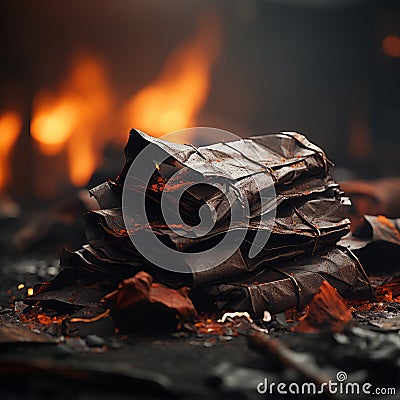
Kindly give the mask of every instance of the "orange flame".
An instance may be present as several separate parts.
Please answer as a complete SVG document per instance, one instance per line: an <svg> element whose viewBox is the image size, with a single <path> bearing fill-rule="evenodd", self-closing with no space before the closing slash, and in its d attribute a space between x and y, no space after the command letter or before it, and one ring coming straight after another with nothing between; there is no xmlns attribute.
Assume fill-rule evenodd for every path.
<svg viewBox="0 0 400 400"><path fill-rule="evenodd" d="M78 122L79 114L79 100L70 94L66 94L56 99L51 93L43 92L35 98L35 112L31 126L31 136L38 142L40 150L47 155L53 155L59 153L64 147L66 142L70 137L74 131Z"/></svg>
<svg viewBox="0 0 400 400"><path fill-rule="evenodd" d="M129 129L135 127L154 135L158 135L194 125L209 93L211 68L219 52L220 44L220 22L215 15L208 14L202 19L190 40L174 50L156 80L129 99L116 119L113 112L114 101L103 65L96 58L85 56L76 59L67 77L55 92L45 91L38 94L34 99L31 129L31 135L36 142L41 153L50 156L66 151L70 181L77 186L85 185L94 171L101 161L101 150L109 140L117 139L121 144L125 143ZM123 128L117 135L114 130L107 130L109 124Z"/></svg>
<svg viewBox="0 0 400 400"><path fill-rule="evenodd" d="M16 113L11 111L7 111L0 115L0 190L2 190L8 182L9 176L9 156L12 149L20 133L22 126L22 122L21 117Z"/></svg>
<svg viewBox="0 0 400 400"><path fill-rule="evenodd" d="M80 186L86 184L100 160L100 150L110 138L109 134L105 133L104 129L105 121L111 110L112 99L106 78L105 70L99 61L87 56L76 60L69 75L57 94L46 92L39 93L35 98L31 128L31 135L37 142L42 153L48 155L57 154L66 148L68 161L70 179L73 184Z"/></svg>
<svg viewBox="0 0 400 400"><path fill-rule="evenodd" d="M170 56L161 72L155 81L141 90L130 99L124 111L124 118L130 127L136 127L150 134L157 136L180 129L195 126L197 116L206 101L210 87L211 68L219 52L220 46L220 25L219 20L215 15L207 14L200 22L193 36L185 43L176 49Z"/></svg>

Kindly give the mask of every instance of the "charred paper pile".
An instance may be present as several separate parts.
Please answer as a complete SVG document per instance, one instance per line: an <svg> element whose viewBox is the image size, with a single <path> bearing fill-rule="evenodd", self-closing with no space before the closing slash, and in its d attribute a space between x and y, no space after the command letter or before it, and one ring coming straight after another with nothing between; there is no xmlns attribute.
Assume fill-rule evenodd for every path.
<svg viewBox="0 0 400 400"><path fill-rule="evenodd" d="M92 189L91 193L99 203L101 209L85 215L87 245L75 252L65 251L61 259L63 270L53 281L36 288L35 294L26 300L31 303L62 304L78 309L99 304L111 304L111 310L118 311L140 304L148 304L146 310L157 304L162 308L174 310L183 320L192 317L196 310L246 311L258 319L266 311L276 313L309 303L325 279L346 298L367 298L371 293L369 281L359 261L348 248L352 244L339 242L349 231L350 221L346 218L349 201L331 177L329 170L332 165L322 150L297 133L279 133L201 147L171 143L151 137L137 130L132 130L125 150L126 162L119 177ZM191 254L215 248L232 230L244 238L229 257L211 268L194 267L189 263L174 270L164 268L143 255L134 244L135 237L150 238L151 234L170 249ZM185 185L185 170L202 179L201 183L192 185L184 191L177 207L184 224L168 224L162 213L162 197L167 185L170 192L182 190ZM243 201L239 194L244 193L248 204L249 224L232 223L232 211L225 197L212 183L221 178L228 182L229 190L237 204ZM212 229L202 236L190 236L191 228L199 224L201 207L210 204L215 211ZM132 166L145 149L151 149L150 161L154 168L147 181L132 173ZM255 256L250 253L260 231L270 236L257 250ZM138 193L144 193L147 224L142 221ZM268 198L265 205L261 201L264 191ZM131 201L132 207L123 207L125 201Z"/></svg>

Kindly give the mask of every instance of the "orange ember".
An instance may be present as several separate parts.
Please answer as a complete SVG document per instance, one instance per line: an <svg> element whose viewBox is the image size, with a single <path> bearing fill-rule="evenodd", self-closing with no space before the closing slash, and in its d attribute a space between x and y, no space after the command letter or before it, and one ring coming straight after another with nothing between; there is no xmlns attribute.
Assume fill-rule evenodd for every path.
<svg viewBox="0 0 400 400"><path fill-rule="evenodd" d="M155 183L150 186L150 190L151 190L154 192L163 192L163 191L165 187L166 182L165 181L162 177L157 177L157 183Z"/></svg>
<svg viewBox="0 0 400 400"><path fill-rule="evenodd" d="M198 334L209 335L213 335L218 336L225 335L227 331L231 330L230 336L238 336L238 332L233 328L240 322L234 321L227 321L223 323L216 322L209 318L203 319L195 323L195 329Z"/></svg>
<svg viewBox="0 0 400 400"><path fill-rule="evenodd" d="M21 117L17 113L10 111L0 114L0 191L4 188L8 181L9 177L9 167L10 153L20 133L22 125Z"/></svg>
<svg viewBox="0 0 400 400"><path fill-rule="evenodd" d="M188 41L173 51L156 80L135 94L128 103L124 111L125 124L129 128L133 126L155 136L159 136L176 130L194 126L198 115L207 99L210 87L211 68L219 52L220 46L220 27L219 20L213 15L207 14L200 21L194 34Z"/></svg>
<svg viewBox="0 0 400 400"><path fill-rule="evenodd" d="M48 326L54 323L59 324L61 324L64 318L50 317L44 314L38 314L37 317L38 322L43 325Z"/></svg>
<svg viewBox="0 0 400 400"><path fill-rule="evenodd" d="M400 282L393 281L377 288L376 295L377 301L382 302L395 302L400 303Z"/></svg>
<svg viewBox="0 0 400 400"><path fill-rule="evenodd" d="M29 324L30 329L41 328L37 324L47 327L53 324L60 325L67 317L66 315L60 316L55 316L51 317L45 314L41 314L37 309L32 309L29 313L25 314L20 314L19 317L20 321L25 324Z"/></svg>

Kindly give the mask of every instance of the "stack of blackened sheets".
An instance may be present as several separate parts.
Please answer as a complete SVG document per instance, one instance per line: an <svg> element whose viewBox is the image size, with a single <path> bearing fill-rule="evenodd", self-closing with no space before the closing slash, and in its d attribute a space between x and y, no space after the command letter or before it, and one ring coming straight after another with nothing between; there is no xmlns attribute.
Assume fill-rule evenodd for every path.
<svg viewBox="0 0 400 400"><path fill-rule="evenodd" d="M126 279L141 271L149 272L160 284L175 288L188 286L198 308L213 305L222 310L248 311L254 316L261 316L265 310L275 313L308 303L317 291L323 280L328 280L343 296L356 298L367 297L370 293L369 281L358 260L349 249L337 243L349 230L350 221L346 218L349 201L329 174L332 165L323 151L300 134L288 132L259 136L201 147L172 143L132 130L125 151L126 162L118 178L104 183L89 191L99 204L99 209L85 215L87 245L74 252L64 251L61 260L63 270L46 289L55 293L65 287L73 287L77 280L87 286L104 281L104 289L94 301ZM233 231L244 238L227 258L218 264L207 268L189 263L174 269L162 267L162 263L155 263L134 245L136 235L153 235L164 245L178 252L194 254L217 247L226 235ZM179 202L179 213L173 230L163 217L162 197L167 186L170 192L184 190ZM189 231L200 222L200 210L205 204L215 210L212 220L213 225L205 235L191 236ZM149 162L155 164L152 173L145 180L135 164L146 152L151 155ZM233 220L232 209L242 203L247 200L248 220ZM252 246L260 232L269 238L252 254ZM140 196L144 196L146 220L144 224L139 205ZM221 190L215 182L225 182L226 194ZM233 204L227 200L226 192L232 194ZM33 298L39 301L44 292Z"/></svg>

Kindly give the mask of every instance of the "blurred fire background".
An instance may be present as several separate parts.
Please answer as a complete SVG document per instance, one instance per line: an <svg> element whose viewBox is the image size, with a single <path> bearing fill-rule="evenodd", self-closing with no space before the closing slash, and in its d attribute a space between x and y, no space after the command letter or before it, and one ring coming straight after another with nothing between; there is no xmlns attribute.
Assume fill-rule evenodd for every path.
<svg viewBox="0 0 400 400"><path fill-rule="evenodd" d="M399 175L400 125L400 2L384 0L226 0L222 1L196 0L36 1L1 1L0 9L1 51L0 74L0 196L25 204L55 202L78 187L95 184L116 173L122 164L122 151L130 128L135 127L155 136L189 126L210 126L229 130L243 137L285 130L297 130L325 149L338 168L339 180L350 177L369 178Z"/></svg>

